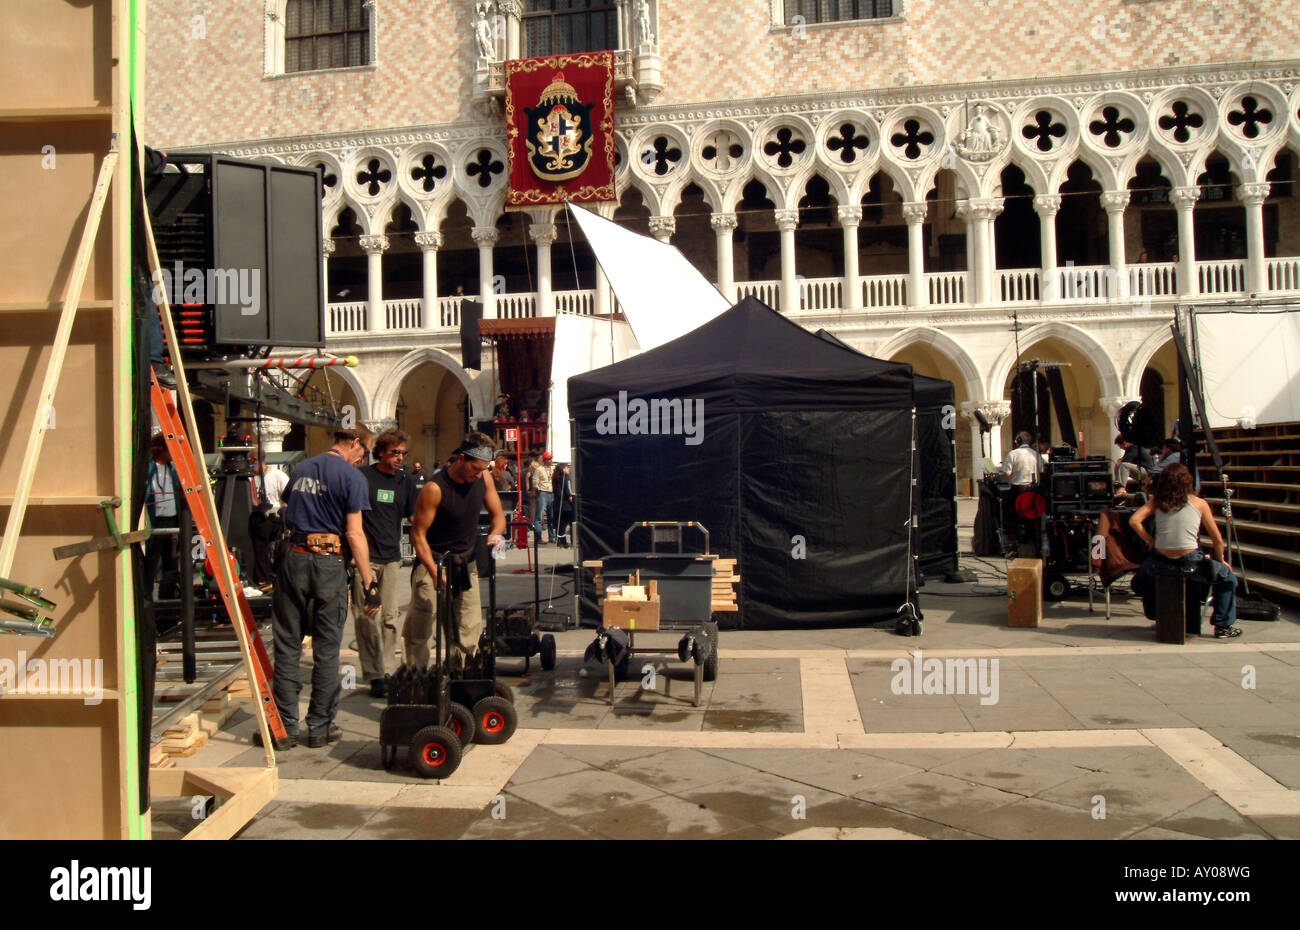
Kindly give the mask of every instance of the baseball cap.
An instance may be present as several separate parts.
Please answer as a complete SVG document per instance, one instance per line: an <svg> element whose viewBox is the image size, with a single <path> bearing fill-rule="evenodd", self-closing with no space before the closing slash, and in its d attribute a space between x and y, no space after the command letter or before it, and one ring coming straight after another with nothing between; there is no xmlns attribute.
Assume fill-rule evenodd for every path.
<svg viewBox="0 0 1300 930"><path fill-rule="evenodd" d="M553 459L553 454L550 452L546 452L542 455L544 460L549 461Z"/></svg>

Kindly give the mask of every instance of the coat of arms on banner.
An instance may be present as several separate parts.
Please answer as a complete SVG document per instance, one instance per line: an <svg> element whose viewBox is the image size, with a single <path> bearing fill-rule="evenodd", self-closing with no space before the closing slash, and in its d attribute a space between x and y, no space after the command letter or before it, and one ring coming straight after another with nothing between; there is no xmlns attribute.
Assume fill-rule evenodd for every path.
<svg viewBox="0 0 1300 930"><path fill-rule="evenodd" d="M510 160L510 182L506 206L527 207L570 200L578 202L614 200L613 59L609 51L506 61L506 113Z"/></svg>

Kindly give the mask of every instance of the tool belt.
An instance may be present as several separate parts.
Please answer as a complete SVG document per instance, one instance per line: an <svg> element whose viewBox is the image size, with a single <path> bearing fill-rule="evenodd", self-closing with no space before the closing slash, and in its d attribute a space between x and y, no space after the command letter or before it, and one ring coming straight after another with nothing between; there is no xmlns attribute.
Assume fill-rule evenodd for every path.
<svg viewBox="0 0 1300 930"><path fill-rule="evenodd" d="M338 555L342 553L342 540L338 534L321 533L299 534L295 533L291 537L291 542L295 551L313 554Z"/></svg>

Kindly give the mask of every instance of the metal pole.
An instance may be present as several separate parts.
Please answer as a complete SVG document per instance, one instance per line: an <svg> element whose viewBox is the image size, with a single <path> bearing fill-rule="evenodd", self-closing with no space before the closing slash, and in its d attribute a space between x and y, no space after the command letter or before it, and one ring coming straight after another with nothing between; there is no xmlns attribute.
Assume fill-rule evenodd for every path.
<svg viewBox="0 0 1300 930"><path fill-rule="evenodd" d="M194 605L194 565L190 549L194 532L192 513L182 494L179 501L179 530L177 542L177 553L180 559L180 569L183 679L187 684L195 682L197 675Z"/></svg>

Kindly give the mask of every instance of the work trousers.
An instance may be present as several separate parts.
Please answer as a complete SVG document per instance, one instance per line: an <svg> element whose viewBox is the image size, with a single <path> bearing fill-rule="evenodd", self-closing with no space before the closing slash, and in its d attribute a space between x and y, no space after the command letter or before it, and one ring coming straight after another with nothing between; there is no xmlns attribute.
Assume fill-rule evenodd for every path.
<svg viewBox="0 0 1300 930"><path fill-rule="evenodd" d="M352 593L353 616L357 637L358 653L364 680L373 681L392 674L397 666L395 651L398 633L399 608L398 604L399 580L402 564L399 560L388 563L370 562L372 575L379 582L382 607L378 614L370 616L365 613L365 593L360 571L355 572Z"/></svg>
<svg viewBox="0 0 1300 930"><path fill-rule="evenodd" d="M334 722L340 696L339 653L348 604L347 571L342 555L318 555L293 549L286 553L278 571L274 589L274 698L286 728L291 734L297 730L301 676L302 641L305 635L312 635L313 660L311 697L306 720L309 730L319 730Z"/></svg>
<svg viewBox="0 0 1300 930"><path fill-rule="evenodd" d="M423 564L419 562L412 572L412 595L402 635L405 662L420 669L428 668L430 660L430 639L434 632L438 595L435 581ZM457 619L455 641L444 644L446 650L464 656L472 655L476 651L483 624L477 578L473 578L473 586L452 597Z"/></svg>
<svg viewBox="0 0 1300 930"><path fill-rule="evenodd" d="M147 598L154 601L153 584L155 580L159 581L158 599L166 600L179 597L179 567L178 552L183 552L188 556L189 540L182 546L177 535L168 533L151 536L145 544L144 584ZM152 523L153 528L177 528L179 521L178 516L162 516L153 518Z"/></svg>

